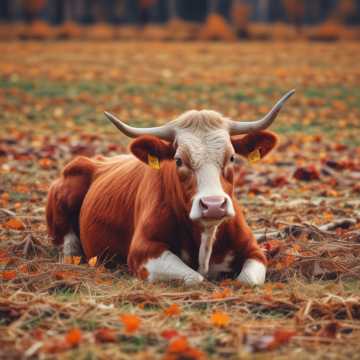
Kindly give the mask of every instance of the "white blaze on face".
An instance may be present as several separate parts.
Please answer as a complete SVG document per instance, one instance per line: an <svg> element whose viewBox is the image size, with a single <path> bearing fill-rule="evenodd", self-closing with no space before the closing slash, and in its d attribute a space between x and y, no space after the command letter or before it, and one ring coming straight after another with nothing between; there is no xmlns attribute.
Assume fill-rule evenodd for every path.
<svg viewBox="0 0 360 360"><path fill-rule="evenodd" d="M226 217L231 217L235 215L234 208L230 196L225 193L220 180L226 149L231 146L230 138L228 132L223 129L202 129L197 128L195 132L188 129L178 132L177 141L179 147L178 152L186 152L191 164L192 170L196 178L197 190L193 197L191 210L189 216L191 220L201 220L202 214L200 203L201 199L207 197L223 197L226 202Z"/></svg>
<svg viewBox="0 0 360 360"><path fill-rule="evenodd" d="M177 155L180 157L185 154L192 172L196 180L196 193L193 195L192 204L189 216L191 220L200 221L203 227L198 258L199 267L198 271L203 275L207 274L209 270L209 264L216 236L218 226L225 218L234 216L235 212L231 197L224 190L221 183L221 175L226 161L225 157L228 151L233 151L229 133L227 127L226 122L220 114L210 111L191 111L181 116L176 122L178 128L176 132Z"/></svg>
<svg viewBox="0 0 360 360"><path fill-rule="evenodd" d="M234 208L230 196L224 192L220 180L220 170L217 166L212 163L205 163L200 169L196 171L197 185L197 192L193 198L192 207L189 216L191 220L198 220L202 218L202 213L200 205L200 201L202 198L218 196L224 198L226 202L226 216L231 217L235 215Z"/></svg>

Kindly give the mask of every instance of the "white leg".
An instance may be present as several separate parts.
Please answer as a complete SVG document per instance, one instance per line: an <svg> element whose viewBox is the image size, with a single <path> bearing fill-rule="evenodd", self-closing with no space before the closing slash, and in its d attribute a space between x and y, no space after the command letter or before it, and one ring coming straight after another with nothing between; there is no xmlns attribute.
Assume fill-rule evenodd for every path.
<svg viewBox="0 0 360 360"><path fill-rule="evenodd" d="M262 263L256 260L252 259L247 259L244 264L242 269L237 279L238 280L243 283L250 285L263 285L265 281L266 271L266 266Z"/></svg>
<svg viewBox="0 0 360 360"><path fill-rule="evenodd" d="M174 279L183 280L186 285L194 285L200 283L204 280L203 276L198 273L185 264L182 260L171 252L167 250L161 254L161 256L155 259L149 259L144 266L148 273L148 281L152 282L157 281L172 280Z"/></svg>
<svg viewBox="0 0 360 360"><path fill-rule="evenodd" d="M80 239L72 232L71 232L64 236L63 253L64 257L71 256L82 256L83 254L82 248L81 246Z"/></svg>

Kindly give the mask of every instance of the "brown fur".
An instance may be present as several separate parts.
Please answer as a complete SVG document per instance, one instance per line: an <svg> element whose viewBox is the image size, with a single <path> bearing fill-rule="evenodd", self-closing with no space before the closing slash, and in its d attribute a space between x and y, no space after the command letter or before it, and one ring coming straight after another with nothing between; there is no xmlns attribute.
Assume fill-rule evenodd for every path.
<svg viewBox="0 0 360 360"><path fill-rule="evenodd" d="M141 278L145 277L142 265L147 259L159 256L164 250L168 249L180 257L183 249L190 255L189 266L197 268L200 242L201 226L190 221L188 216L194 189L193 181L185 182L180 180L174 161L169 160L174 152L171 145L149 136L134 140L130 148L143 162L132 156L90 159L83 157L76 158L64 168L61 178L56 180L50 187L46 211L48 230L55 244L61 244L65 235L72 230L80 237L86 259L96 256L116 256L129 265L130 270ZM236 212L234 217L220 225L210 263L220 263L230 250L236 255L232 265L235 273L240 271L245 260L251 258L266 263L265 257L246 223L241 209L233 195L233 175L230 168L222 178L223 189L231 196ZM267 151L261 151L261 156L265 155L276 142L276 137L264 132L263 136L259 135L255 142ZM234 149L243 155L248 151L253 150L245 136L243 142L237 137L233 141ZM160 171L153 169L146 165L146 153L152 153L162 159Z"/></svg>

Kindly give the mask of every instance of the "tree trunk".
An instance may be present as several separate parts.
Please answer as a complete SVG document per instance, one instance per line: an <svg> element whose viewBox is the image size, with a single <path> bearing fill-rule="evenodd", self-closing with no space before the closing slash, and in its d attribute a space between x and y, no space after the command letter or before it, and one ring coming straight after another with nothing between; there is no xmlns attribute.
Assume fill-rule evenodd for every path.
<svg viewBox="0 0 360 360"><path fill-rule="evenodd" d="M258 8L259 16L260 21L265 22L267 22L269 19L269 0L259 0Z"/></svg>
<svg viewBox="0 0 360 360"><path fill-rule="evenodd" d="M208 8L208 15L214 13L216 13L218 8L218 0L209 0L208 5L209 3Z"/></svg>
<svg viewBox="0 0 360 360"><path fill-rule="evenodd" d="M177 14L177 1L175 0L168 0L168 20L170 21L178 17Z"/></svg>
<svg viewBox="0 0 360 360"><path fill-rule="evenodd" d="M64 4L64 22L68 22L74 20L74 2L71 0L63 0Z"/></svg>
<svg viewBox="0 0 360 360"><path fill-rule="evenodd" d="M9 0L2 0L0 3L0 20L10 21L10 5Z"/></svg>

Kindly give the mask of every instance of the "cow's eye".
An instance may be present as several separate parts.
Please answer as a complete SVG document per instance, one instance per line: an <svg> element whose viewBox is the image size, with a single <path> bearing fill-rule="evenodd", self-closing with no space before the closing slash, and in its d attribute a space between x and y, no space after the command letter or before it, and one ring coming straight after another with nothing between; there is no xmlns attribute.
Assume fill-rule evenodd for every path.
<svg viewBox="0 0 360 360"><path fill-rule="evenodd" d="M177 167L181 167L183 163L181 158L177 158L179 157L175 158L175 162Z"/></svg>
<svg viewBox="0 0 360 360"><path fill-rule="evenodd" d="M230 162L235 162L235 155L231 155L230 160Z"/></svg>

